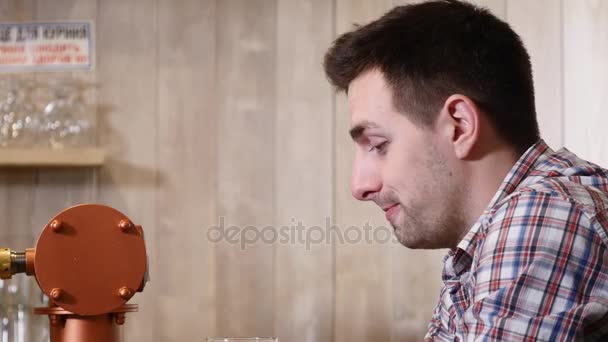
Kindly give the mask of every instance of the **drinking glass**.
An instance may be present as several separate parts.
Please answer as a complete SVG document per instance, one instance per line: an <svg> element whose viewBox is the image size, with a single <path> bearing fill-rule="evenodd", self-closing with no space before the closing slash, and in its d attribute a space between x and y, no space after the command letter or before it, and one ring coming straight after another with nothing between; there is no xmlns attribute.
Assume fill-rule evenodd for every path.
<svg viewBox="0 0 608 342"><path fill-rule="evenodd" d="M27 91L28 84L23 81L18 81L10 80L3 80L0 84L0 147L29 147L35 144L39 135L40 127L40 118L29 98Z"/></svg>
<svg viewBox="0 0 608 342"><path fill-rule="evenodd" d="M209 342L278 342L278 339L273 337L208 337L206 341Z"/></svg>
<svg viewBox="0 0 608 342"><path fill-rule="evenodd" d="M80 94L80 90L75 82L61 80L52 83L49 88L52 98L44 107L43 112L43 127L49 143L52 148L72 147L85 146L90 145L91 133L93 124L87 112L85 104Z"/></svg>

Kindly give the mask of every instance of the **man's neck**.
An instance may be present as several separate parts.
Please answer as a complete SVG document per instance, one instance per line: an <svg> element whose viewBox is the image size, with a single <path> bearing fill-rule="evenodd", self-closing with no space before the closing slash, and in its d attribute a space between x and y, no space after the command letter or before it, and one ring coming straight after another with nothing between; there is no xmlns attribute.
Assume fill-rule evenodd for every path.
<svg viewBox="0 0 608 342"><path fill-rule="evenodd" d="M489 153L479 160L473 161L469 171L470 178L469 187L471 196L468 202L467 215L466 219L469 228L479 219L500 187L503 181L518 160L519 156L513 149L504 147L496 149Z"/></svg>

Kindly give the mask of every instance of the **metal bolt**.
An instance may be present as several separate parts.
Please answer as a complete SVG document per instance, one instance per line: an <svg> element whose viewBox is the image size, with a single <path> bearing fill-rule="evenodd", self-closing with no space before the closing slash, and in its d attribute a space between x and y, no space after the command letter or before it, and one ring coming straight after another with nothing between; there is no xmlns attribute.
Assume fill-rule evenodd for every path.
<svg viewBox="0 0 608 342"><path fill-rule="evenodd" d="M119 222L119 227L123 232L127 232L127 231L131 230L131 229L133 225L129 220L124 219Z"/></svg>
<svg viewBox="0 0 608 342"><path fill-rule="evenodd" d="M60 315L52 314L50 315L49 316L51 325L54 326L59 326L61 322L61 318L58 316Z"/></svg>
<svg viewBox="0 0 608 342"><path fill-rule="evenodd" d="M60 288L53 288L50 293L50 297L55 300L57 300L62 296L63 292Z"/></svg>
<svg viewBox="0 0 608 342"><path fill-rule="evenodd" d="M123 299L127 299L131 298L132 294L132 291L127 287L121 287L119 290L119 296L123 298Z"/></svg>
<svg viewBox="0 0 608 342"><path fill-rule="evenodd" d="M62 227L62 222L59 220L53 220L50 225L51 228L54 232L58 232Z"/></svg>
<svg viewBox="0 0 608 342"><path fill-rule="evenodd" d="M114 317L115 319L115 323L118 325L123 325L125 322L125 314L123 313L115 313Z"/></svg>

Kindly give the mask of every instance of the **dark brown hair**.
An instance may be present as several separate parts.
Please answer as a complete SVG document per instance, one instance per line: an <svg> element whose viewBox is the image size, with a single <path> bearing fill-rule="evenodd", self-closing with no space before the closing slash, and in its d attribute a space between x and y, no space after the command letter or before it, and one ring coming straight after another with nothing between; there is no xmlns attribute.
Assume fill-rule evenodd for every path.
<svg viewBox="0 0 608 342"><path fill-rule="evenodd" d="M347 91L349 84L361 73L376 68L382 72L393 92L393 101L396 108L408 116L414 123L427 126L432 125L445 100L452 94L461 94L470 97L495 126L502 138L513 145L520 153L524 151L540 138L536 117L533 82L529 56L520 38L508 25L487 10L468 3L454 0L436 0L396 7L377 20L346 33L337 38L326 54L324 62L325 71L331 83L340 91Z"/></svg>

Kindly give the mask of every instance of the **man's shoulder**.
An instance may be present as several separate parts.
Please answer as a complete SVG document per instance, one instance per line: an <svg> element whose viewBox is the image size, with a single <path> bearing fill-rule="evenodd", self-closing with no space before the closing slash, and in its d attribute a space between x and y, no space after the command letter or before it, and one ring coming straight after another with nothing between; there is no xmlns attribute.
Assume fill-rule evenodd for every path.
<svg viewBox="0 0 608 342"><path fill-rule="evenodd" d="M598 213L608 210L608 191L597 187L581 183L579 180L574 180L569 177L552 177L521 188L514 194L531 201L538 197L549 197L554 203L558 203L562 202L567 205L568 204L581 210L587 215L594 216ZM519 205L526 205L525 201Z"/></svg>
<svg viewBox="0 0 608 342"><path fill-rule="evenodd" d="M546 160L539 166L533 169L524 181L511 193L494 206L482 223L482 230L485 237L504 234L507 239L522 242L522 236L528 236L533 232L544 239L557 241L566 235L598 235L604 243L608 245L608 171L594 164L570 156L566 159L559 155L560 159Z"/></svg>
<svg viewBox="0 0 608 342"><path fill-rule="evenodd" d="M598 165L583 159L564 148L546 155L536 163L526 178L509 197L520 196L531 201L538 197L548 197L556 203L561 201L569 203L578 208L588 215L593 215L608 209L608 170L603 168ZM526 201L522 201L519 205L526 205Z"/></svg>

